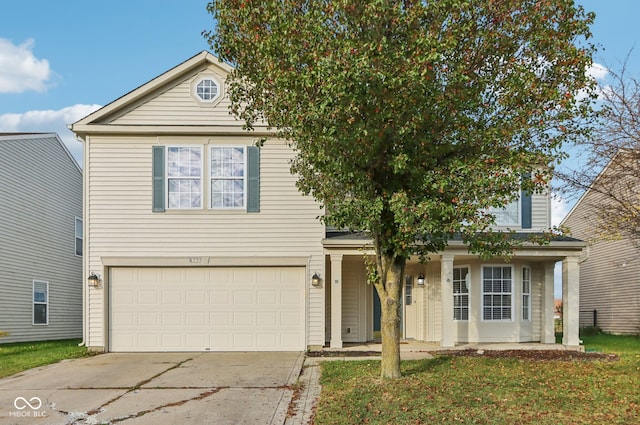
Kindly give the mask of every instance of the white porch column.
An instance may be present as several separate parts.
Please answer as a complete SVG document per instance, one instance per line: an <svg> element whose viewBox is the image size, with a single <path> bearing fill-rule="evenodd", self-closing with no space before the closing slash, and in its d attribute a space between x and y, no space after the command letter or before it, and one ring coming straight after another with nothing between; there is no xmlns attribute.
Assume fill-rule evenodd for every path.
<svg viewBox="0 0 640 425"><path fill-rule="evenodd" d="M342 264L343 254L330 254L331 268L331 331L330 348L342 348L343 345L342 340Z"/></svg>
<svg viewBox="0 0 640 425"><path fill-rule="evenodd" d="M541 335L541 343L548 344L555 344L555 326L554 317L555 309L554 286L554 276L555 262L549 262L544 262L544 278L542 292L542 312Z"/></svg>
<svg viewBox="0 0 640 425"><path fill-rule="evenodd" d="M442 314L441 323L441 347L446 348L450 348L455 346L454 333L453 306L453 267L454 255L448 254L443 254L441 258L441 302Z"/></svg>
<svg viewBox="0 0 640 425"><path fill-rule="evenodd" d="M562 289L563 297L563 345L572 346L580 346L579 331L579 257L566 257L563 261L562 265L563 269Z"/></svg>

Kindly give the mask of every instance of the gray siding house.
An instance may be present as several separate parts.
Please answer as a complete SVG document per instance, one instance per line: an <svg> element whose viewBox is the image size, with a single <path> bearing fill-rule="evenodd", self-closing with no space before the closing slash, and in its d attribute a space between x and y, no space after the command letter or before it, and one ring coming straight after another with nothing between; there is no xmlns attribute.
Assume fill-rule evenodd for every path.
<svg viewBox="0 0 640 425"><path fill-rule="evenodd" d="M10 334L0 339L0 343L73 338L82 336L82 171L59 137L53 133L0 133L0 330Z"/></svg>
<svg viewBox="0 0 640 425"><path fill-rule="evenodd" d="M619 152L609 163L575 205L562 223L570 229L572 235L585 241L589 244L587 260L580 266L580 307L579 322L581 327L596 326L608 333L640 335L640 253L637 242L620 233L614 234L609 224L615 219L615 210L621 208L615 206L609 193L626 200L638 196L637 166L633 159Z"/></svg>

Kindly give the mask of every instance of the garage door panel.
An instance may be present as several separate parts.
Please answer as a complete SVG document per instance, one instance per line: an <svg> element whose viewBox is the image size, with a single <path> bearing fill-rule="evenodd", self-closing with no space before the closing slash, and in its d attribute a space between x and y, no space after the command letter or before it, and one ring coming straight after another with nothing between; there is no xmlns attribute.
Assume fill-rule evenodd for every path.
<svg viewBox="0 0 640 425"><path fill-rule="evenodd" d="M203 347L204 350L208 345L208 333L189 333L185 335L185 342L187 346L198 347Z"/></svg>
<svg viewBox="0 0 640 425"><path fill-rule="evenodd" d="M214 290L210 291L209 299L209 303L211 304L228 305L231 299L230 295L228 291L223 291Z"/></svg>
<svg viewBox="0 0 640 425"><path fill-rule="evenodd" d="M157 350L160 346L159 342L161 335L154 333L138 333L136 337L138 346L140 347L142 351L150 351Z"/></svg>
<svg viewBox="0 0 640 425"><path fill-rule="evenodd" d="M205 326L208 325L208 315L205 311L195 312L194 311L185 313L185 324L189 327Z"/></svg>
<svg viewBox="0 0 640 425"><path fill-rule="evenodd" d="M171 291L163 290L161 294L161 303L166 305L169 304L181 304L183 303L183 299L184 293L181 291Z"/></svg>
<svg viewBox="0 0 640 425"><path fill-rule="evenodd" d="M253 333L247 333L235 332L232 336L233 345L234 349L247 350L256 349L254 340L255 334Z"/></svg>
<svg viewBox="0 0 640 425"><path fill-rule="evenodd" d="M110 350L115 351L195 351L304 350L304 308L305 268L284 267L264 268L115 268L110 271Z"/></svg>
<svg viewBox="0 0 640 425"><path fill-rule="evenodd" d="M276 345L280 345L279 342L279 335L275 334L267 334L263 333L257 336L257 346L259 349L263 347L268 347Z"/></svg>
<svg viewBox="0 0 640 425"><path fill-rule="evenodd" d="M232 325L234 328L249 327L254 325L253 313L249 312L238 312L233 314L233 320Z"/></svg>
<svg viewBox="0 0 640 425"><path fill-rule="evenodd" d="M278 319L278 312L257 312L256 314L257 316L256 321L263 327L269 328L280 324L281 323Z"/></svg>
<svg viewBox="0 0 640 425"><path fill-rule="evenodd" d="M213 312L210 314L211 320L211 327L215 329L219 326L228 326L231 322L231 313L225 312Z"/></svg>

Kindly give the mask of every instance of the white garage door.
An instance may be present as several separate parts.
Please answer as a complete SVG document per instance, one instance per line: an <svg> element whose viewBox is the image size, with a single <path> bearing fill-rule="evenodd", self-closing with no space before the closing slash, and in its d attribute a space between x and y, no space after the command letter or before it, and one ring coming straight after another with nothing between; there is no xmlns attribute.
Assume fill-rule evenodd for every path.
<svg viewBox="0 0 640 425"><path fill-rule="evenodd" d="M123 267L110 269L110 305L109 334L111 351L301 351L305 349L305 320L304 307L305 269L300 267L220 268L140 268Z"/></svg>

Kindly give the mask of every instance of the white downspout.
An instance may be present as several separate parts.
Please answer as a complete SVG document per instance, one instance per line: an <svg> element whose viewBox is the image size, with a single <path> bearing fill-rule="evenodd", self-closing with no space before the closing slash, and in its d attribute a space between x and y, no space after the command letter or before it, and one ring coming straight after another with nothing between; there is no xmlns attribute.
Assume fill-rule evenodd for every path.
<svg viewBox="0 0 640 425"><path fill-rule="evenodd" d="M89 316L89 311L87 287L87 280L88 246L87 239L88 234L87 230L88 226L87 219L87 201L86 203L87 195L88 162L87 147L88 145L84 139L75 134L74 133L76 139L83 144L83 159L82 174L83 178L82 201L83 209L82 213L83 233L83 239L82 274L82 300L83 308L82 340L77 346L86 346L88 333L87 327ZM67 125L67 128L73 132L72 125Z"/></svg>

